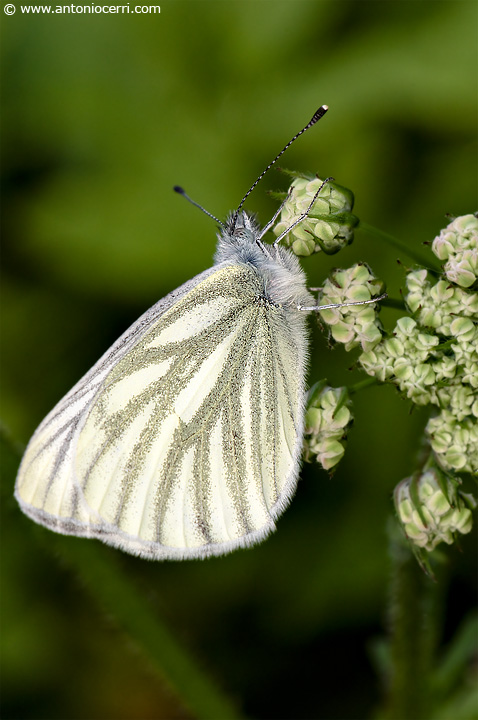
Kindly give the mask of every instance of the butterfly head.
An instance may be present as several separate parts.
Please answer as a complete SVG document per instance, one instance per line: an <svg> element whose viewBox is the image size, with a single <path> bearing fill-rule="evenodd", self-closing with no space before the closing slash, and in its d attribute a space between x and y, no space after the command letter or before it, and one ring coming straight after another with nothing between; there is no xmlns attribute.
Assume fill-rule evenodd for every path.
<svg viewBox="0 0 478 720"><path fill-rule="evenodd" d="M233 241L243 241L255 244L260 230L259 226L254 217L245 211L241 211L232 212L227 218L223 235L229 237Z"/></svg>
<svg viewBox="0 0 478 720"><path fill-rule="evenodd" d="M260 228L253 216L244 211L237 211L230 214L227 218L223 227L217 235L218 239L217 249L215 259L216 263L234 259L254 264L258 257L263 255L261 248L262 244L258 242L260 232Z"/></svg>

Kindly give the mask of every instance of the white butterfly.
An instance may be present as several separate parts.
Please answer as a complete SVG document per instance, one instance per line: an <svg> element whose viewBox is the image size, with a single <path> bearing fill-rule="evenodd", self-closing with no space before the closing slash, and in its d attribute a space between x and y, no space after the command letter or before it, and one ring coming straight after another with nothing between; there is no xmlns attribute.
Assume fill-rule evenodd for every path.
<svg viewBox="0 0 478 720"><path fill-rule="evenodd" d="M41 423L28 445L19 470L15 495L23 511L37 522L59 533L96 538L130 553L152 559L184 559L219 555L260 541L271 531L295 492L302 446L307 348L306 314L315 308L296 256L276 244L264 245L261 239L275 218L261 231L248 213L238 210L229 217L219 236L214 265L159 301L145 313L105 354ZM326 112L324 105L299 135Z"/></svg>

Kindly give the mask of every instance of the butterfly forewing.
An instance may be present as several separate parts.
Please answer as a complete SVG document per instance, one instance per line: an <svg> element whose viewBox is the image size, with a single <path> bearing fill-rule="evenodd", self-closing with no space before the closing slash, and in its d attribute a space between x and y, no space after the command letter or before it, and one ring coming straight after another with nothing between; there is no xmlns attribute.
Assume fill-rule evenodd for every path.
<svg viewBox="0 0 478 720"><path fill-rule="evenodd" d="M274 518L284 509L295 487L302 433L303 351L288 325L288 314L264 297L264 286L257 271L244 263L212 268L157 305L120 340L42 423L29 445L20 470L16 493L24 510L36 520L61 532L92 536L136 554L154 558L202 556L221 553L259 539L274 527Z"/></svg>

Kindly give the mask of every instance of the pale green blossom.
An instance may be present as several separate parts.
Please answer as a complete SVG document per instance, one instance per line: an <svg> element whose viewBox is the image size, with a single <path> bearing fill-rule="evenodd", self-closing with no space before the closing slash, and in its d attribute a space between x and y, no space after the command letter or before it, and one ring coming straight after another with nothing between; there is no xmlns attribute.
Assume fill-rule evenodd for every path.
<svg viewBox="0 0 478 720"><path fill-rule="evenodd" d="M431 446L439 463L445 470L478 474L478 417L474 413L466 416L459 420L453 409L443 409L440 413L430 419L426 427L426 432Z"/></svg>
<svg viewBox="0 0 478 720"><path fill-rule="evenodd" d="M288 247L298 256L306 256L322 251L333 254L353 241L353 229L358 223L358 218L351 213L354 201L353 192L330 180L323 187L306 218L292 229L282 240L283 244ZM291 184L288 197L281 211L280 221L276 224L273 230L277 237L293 225L296 220L307 211L312 199L323 183L320 178L296 177Z"/></svg>
<svg viewBox="0 0 478 720"><path fill-rule="evenodd" d="M407 305L417 321L421 326L434 329L438 333L448 336L453 334L450 329L451 324L458 314L461 318L470 317L478 317L478 294L463 289L455 285L446 279L440 279L433 283L433 278L427 270L421 269L408 273L406 283L408 291L405 297Z"/></svg>
<svg viewBox="0 0 478 720"><path fill-rule="evenodd" d="M337 342L344 344L347 351L359 345L365 352L373 349L382 338L381 325L378 319L377 310L373 305L356 305L325 309L320 311L320 316L329 327L333 339ZM375 278L366 264L357 264L347 269L335 270L326 281L323 286L319 299L320 305L350 303L368 301L383 291L383 283Z"/></svg>
<svg viewBox="0 0 478 720"><path fill-rule="evenodd" d="M452 544L457 533L465 534L471 531L472 525L472 514L471 509L477 505L470 496L456 490L456 486L442 473L437 468L433 468L414 476L406 478L395 488L394 498L397 514L407 537L420 548L431 551L441 542Z"/></svg>
<svg viewBox="0 0 478 720"><path fill-rule="evenodd" d="M444 262L444 271L448 280L462 287L468 288L475 284L478 274L478 219L475 215L469 214L454 219L434 240L432 244L432 249L436 256Z"/></svg>
<svg viewBox="0 0 478 720"><path fill-rule="evenodd" d="M346 433L353 421L351 409L351 402L346 388L330 388L324 380L311 389L305 420L305 459L309 461L315 459L324 469L329 470L336 466L343 456L345 449Z"/></svg>

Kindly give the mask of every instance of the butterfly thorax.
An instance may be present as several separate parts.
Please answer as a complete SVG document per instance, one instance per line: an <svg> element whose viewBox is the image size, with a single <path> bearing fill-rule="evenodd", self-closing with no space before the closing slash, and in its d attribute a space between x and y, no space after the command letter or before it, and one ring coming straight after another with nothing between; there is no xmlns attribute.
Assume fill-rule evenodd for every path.
<svg viewBox="0 0 478 720"><path fill-rule="evenodd" d="M238 214L231 213L227 219L225 227L218 235L218 241L215 257L215 264L243 264L253 268L262 279L264 288L263 297L269 299L272 305L294 309L299 305L310 305L315 303L306 289L306 278L296 256L289 250L281 247L277 247L259 240L261 229L254 217L241 210Z"/></svg>

